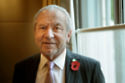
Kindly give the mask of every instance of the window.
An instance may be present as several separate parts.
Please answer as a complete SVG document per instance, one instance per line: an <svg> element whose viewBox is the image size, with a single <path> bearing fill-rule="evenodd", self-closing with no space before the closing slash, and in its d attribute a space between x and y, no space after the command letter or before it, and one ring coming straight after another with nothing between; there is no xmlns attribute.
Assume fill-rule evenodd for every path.
<svg viewBox="0 0 125 83"><path fill-rule="evenodd" d="M91 28L109 25L114 25L114 10L113 12L114 8L113 6L114 0L74 0L74 2L75 8L74 6L75 14L75 24L77 28Z"/></svg>
<svg viewBox="0 0 125 83"><path fill-rule="evenodd" d="M124 73L125 67L125 51L124 53L125 47L125 25L122 23L125 23L124 18L125 20L125 1L123 0L70 0L71 2L71 15L73 19L74 23L74 29L76 33L75 34L77 35L73 35L72 39L73 51L83 55L91 57L97 60L101 63L102 69L103 72L105 77L106 83L124 83L125 79L124 80L125 75L125 71Z"/></svg>
<svg viewBox="0 0 125 83"><path fill-rule="evenodd" d="M124 25L125 23L125 0L123 0L123 9L124 13L123 11L124 15Z"/></svg>

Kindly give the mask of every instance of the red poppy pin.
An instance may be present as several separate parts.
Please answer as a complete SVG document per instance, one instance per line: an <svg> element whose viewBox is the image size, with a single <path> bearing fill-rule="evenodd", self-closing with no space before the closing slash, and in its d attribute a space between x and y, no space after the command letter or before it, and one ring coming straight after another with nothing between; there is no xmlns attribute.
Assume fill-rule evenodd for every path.
<svg viewBox="0 0 125 83"><path fill-rule="evenodd" d="M80 64L76 59L72 59L71 68L73 71L78 71L80 66Z"/></svg>

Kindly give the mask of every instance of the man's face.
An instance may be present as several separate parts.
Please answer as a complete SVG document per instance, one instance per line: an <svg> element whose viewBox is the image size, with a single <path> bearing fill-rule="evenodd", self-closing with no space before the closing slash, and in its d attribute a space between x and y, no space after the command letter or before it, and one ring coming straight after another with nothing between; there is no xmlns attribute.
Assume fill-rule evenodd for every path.
<svg viewBox="0 0 125 83"><path fill-rule="evenodd" d="M66 47L66 43L70 40L71 32L72 31L67 31L66 28L66 21L65 16L62 12L58 11L52 11L44 10L44 11L40 13L36 20L35 33L35 39L36 43L40 49L41 53L46 57L51 60L52 60L62 53Z"/></svg>

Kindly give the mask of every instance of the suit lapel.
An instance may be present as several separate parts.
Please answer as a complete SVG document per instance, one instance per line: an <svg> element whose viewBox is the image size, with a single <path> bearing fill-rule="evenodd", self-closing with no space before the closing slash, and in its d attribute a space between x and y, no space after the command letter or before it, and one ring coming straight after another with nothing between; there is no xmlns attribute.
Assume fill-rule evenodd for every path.
<svg viewBox="0 0 125 83"><path fill-rule="evenodd" d="M73 83L73 82L71 82L72 80L71 79L72 77L71 76L72 76L72 74L70 70L70 63L71 63L71 59L73 58L70 55L68 52L70 51L68 51L66 52L66 64L65 64L66 70L65 70L65 81L66 81L66 83ZM71 80L71 81L70 80Z"/></svg>
<svg viewBox="0 0 125 83"><path fill-rule="evenodd" d="M81 78L80 69L77 71L75 71L71 70L71 63L73 58L77 59L79 62L80 58L79 60L78 58L73 55L75 54L73 54L68 50L67 49L66 58L66 62L65 67L66 65L65 76L66 78L65 79L66 81L64 82L69 83L83 83Z"/></svg>

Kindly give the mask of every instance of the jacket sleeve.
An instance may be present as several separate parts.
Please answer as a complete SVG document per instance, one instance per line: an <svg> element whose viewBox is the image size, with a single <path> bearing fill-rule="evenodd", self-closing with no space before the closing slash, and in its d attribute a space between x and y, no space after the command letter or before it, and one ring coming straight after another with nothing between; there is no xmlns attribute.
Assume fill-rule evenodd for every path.
<svg viewBox="0 0 125 83"><path fill-rule="evenodd" d="M105 81L101 68L99 63L97 61L97 65L96 63L95 67L93 71L92 82L93 83L105 83Z"/></svg>

